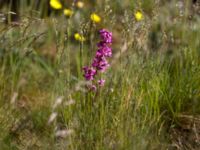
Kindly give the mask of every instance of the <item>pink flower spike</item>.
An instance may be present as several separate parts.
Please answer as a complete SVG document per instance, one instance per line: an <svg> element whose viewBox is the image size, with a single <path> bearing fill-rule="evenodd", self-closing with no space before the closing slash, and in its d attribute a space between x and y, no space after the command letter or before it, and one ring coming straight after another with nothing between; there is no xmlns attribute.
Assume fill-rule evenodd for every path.
<svg viewBox="0 0 200 150"><path fill-rule="evenodd" d="M102 79L96 81L92 81L95 80L95 76L100 73L102 73L106 71L110 65L108 61L107 60L108 57L112 57L112 47L111 49L112 41L112 33L105 29L101 29L99 32L100 36L100 41L97 45L98 50L97 48L96 54L91 63L91 66L87 66L83 68L84 74L85 79L89 81L91 81L92 85L88 86L88 89L92 91L96 91L98 87L100 87L104 86L106 80Z"/></svg>

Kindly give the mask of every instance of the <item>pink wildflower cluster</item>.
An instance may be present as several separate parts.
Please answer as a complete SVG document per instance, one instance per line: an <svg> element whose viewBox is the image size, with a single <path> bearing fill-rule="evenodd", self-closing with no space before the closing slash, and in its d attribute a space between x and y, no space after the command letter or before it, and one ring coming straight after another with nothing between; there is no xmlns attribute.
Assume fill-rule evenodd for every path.
<svg viewBox="0 0 200 150"><path fill-rule="evenodd" d="M89 67L87 66L83 68L84 72L84 76L86 80L90 81L94 80L95 76L97 75L98 71L103 72L105 72L110 65L109 64L106 58L112 56L112 50L110 46L112 43L112 33L106 30L107 29L103 29L99 31L100 36L101 40L97 45L98 49L96 53L95 57L92 62L92 66ZM97 82L99 86L103 86L105 82L104 78L97 81ZM96 88L96 86L94 85L92 85L92 89L95 90Z"/></svg>

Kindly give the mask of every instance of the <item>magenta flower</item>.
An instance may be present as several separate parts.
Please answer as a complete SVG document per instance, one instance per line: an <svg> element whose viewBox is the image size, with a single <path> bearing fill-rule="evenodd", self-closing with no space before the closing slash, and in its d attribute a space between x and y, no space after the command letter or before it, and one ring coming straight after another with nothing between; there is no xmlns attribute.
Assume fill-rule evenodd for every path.
<svg viewBox="0 0 200 150"><path fill-rule="evenodd" d="M96 70L93 68L92 67L90 68L86 66L86 67L83 68L84 72L84 76L86 80L93 80L95 75L96 75Z"/></svg>
<svg viewBox="0 0 200 150"><path fill-rule="evenodd" d="M95 91L96 91L97 87L94 85L93 84L90 88L90 90Z"/></svg>
<svg viewBox="0 0 200 150"><path fill-rule="evenodd" d="M112 55L112 49L106 45L104 47L100 47L97 51L96 53L96 57L101 57L105 56L106 57L111 57Z"/></svg>
<svg viewBox="0 0 200 150"><path fill-rule="evenodd" d="M104 47L108 45L109 44L103 41L99 41L101 42L97 43L97 47L100 48Z"/></svg>
<svg viewBox="0 0 200 150"><path fill-rule="evenodd" d="M107 31L108 30L103 29L99 31L101 39L102 39L102 42L107 43L112 43L112 33Z"/></svg>
<svg viewBox="0 0 200 150"><path fill-rule="evenodd" d="M87 67L87 66L83 68L84 72L84 76L86 80L94 80L95 75L99 72L97 71L104 72L105 72L110 65L106 59L107 57L111 57L112 55L112 48L111 50L110 46L112 43L112 33L106 30L107 29L103 29L99 31L101 40L97 45L98 49L96 53L95 57L92 62L92 66L91 67ZM104 78L97 81L97 82L99 86L103 86L105 82ZM96 90L96 86L94 84L88 89Z"/></svg>
<svg viewBox="0 0 200 150"><path fill-rule="evenodd" d="M103 79L102 79L98 80L99 87L100 86L104 86L105 82L105 80Z"/></svg>
<svg viewBox="0 0 200 150"><path fill-rule="evenodd" d="M103 72L110 66L106 59L104 58L106 57L95 57L92 64L93 67L96 67L96 69L102 72Z"/></svg>

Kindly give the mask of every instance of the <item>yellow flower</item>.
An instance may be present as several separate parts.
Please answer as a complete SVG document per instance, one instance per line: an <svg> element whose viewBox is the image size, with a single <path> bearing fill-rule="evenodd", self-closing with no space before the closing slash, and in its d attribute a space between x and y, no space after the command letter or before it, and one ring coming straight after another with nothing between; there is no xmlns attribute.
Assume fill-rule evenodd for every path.
<svg viewBox="0 0 200 150"><path fill-rule="evenodd" d="M64 15L68 17L71 17L73 15L73 11L70 9L64 9Z"/></svg>
<svg viewBox="0 0 200 150"><path fill-rule="evenodd" d="M62 5L59 0L50 0L50 5L52 8L57 10L62 9Z"/></svg>
<svg viewBox="0 0 200 150"><path fill-rule="evenodd" d="M143 14L139 11L138 11L134 14L137 21L139 21L143 20Z"/></svg>
<svg viewBox="0 0 200 150"><path fill-rule="evenodd" d="M84 7L84 3L82 1L78 1L76 4L77 7L79 8L83 8Z"/></svg>
<svg viewBox="0 0 200 150"><path fill-rule="evenodd" d="M101 22L101 17L94 13L92 13L90 17L91 19L94 23L98 23Z"/></svg>
<svg viewBox="0 0 200 150"><path fill-rule="evenodd" d="M86 41L85 40L85 38L81 35L79 33L75 33L74 36L75 40L82 42Z"/></svg>

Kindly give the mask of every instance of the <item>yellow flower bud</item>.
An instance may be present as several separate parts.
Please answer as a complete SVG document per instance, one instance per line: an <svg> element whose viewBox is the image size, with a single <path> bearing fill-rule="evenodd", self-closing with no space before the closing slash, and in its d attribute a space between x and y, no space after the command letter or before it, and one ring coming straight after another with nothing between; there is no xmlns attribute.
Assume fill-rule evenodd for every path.
<svg viewBox="0 0 200 150"><path fill-rule="evenodd" d="M70 9L64 9L64 15L68 17L71 17L73 15L73 11Z"/></svg>
<svg viewBox="0 0 200 150"><path fill-rule="evenodd" d="M136 20L139 21L143 20L143 14L139 11L137 11L134 15Z"/></svg>
<svg viewBox="0 0 200 150"><path fill-rule="evenodd" d="M85 40L85 38L81 35L79 33L75 33L74 36L75 40L82 42L86 41Z"/></svg>
<svg viewBox="0 0 200 150"><path fill-rule="evenodd" d="M101 17L94 13L92 13L90 17L91 19L94 23L98 23L101 22Z"/></svg>
<svg viewBox="0 0 200 150"><path fill-rule="evenodd" d="M76 7L81 8L85 7L84 6L84 3L82 1L78 1L76 4Z"/></svg>
<svg viewBox="0 0 200 150"><path fill-rule="evenodd" d="M50 5L52 8L57 10L62 9L62 5L59 0L50 0Z"/></svg>

